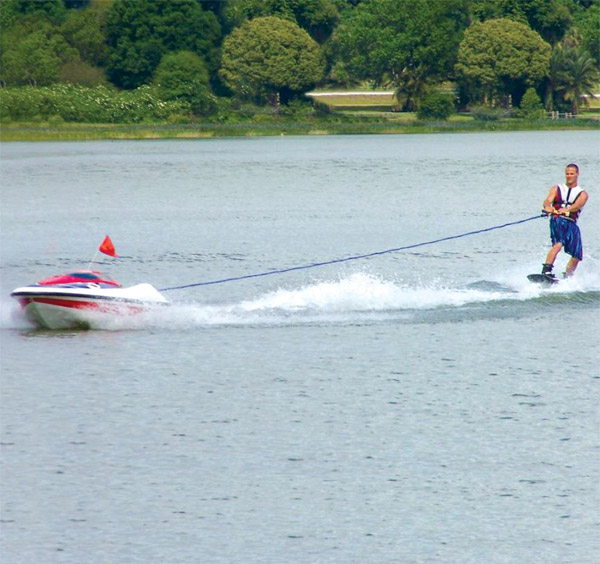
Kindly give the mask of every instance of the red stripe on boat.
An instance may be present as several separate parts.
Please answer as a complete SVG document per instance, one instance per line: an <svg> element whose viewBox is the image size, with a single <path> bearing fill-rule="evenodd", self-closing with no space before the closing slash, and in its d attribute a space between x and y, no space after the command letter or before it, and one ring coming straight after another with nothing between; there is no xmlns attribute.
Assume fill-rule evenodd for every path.
<svg viewBox="0 0 600 564"><path fill-rule="evenodd" d="M30 303L41 303L60 307L78 309L85 309L109 312L121 312L126 311L130 313L137 313L143 311L143 307L129 305L117 302L111 304L91 301L84 301L69 299L60 299L41 297L27 298L20 301L23 307Z"/></svg>

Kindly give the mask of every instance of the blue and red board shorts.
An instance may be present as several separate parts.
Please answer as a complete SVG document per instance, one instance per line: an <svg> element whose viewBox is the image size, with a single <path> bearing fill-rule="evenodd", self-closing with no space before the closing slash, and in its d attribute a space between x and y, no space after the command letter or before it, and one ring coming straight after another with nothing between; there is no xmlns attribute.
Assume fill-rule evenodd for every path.
<svg viewBox="0 0 600 564"><path fill-rule="evenodd" d="M562 243L564 251L571 256L579 260L583 260L583 250L580 230L575 221L558 216L553 216L550 220L550 232L551 240L553 245L559 242Z"/></svg>

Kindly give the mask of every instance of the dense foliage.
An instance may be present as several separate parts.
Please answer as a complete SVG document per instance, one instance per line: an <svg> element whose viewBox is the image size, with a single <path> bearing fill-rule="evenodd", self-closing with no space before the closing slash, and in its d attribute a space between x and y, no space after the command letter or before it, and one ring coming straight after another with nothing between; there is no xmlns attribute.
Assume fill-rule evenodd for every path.
<svg viewBox="0 0 600 564"><path fill-rule="evenodd" d="M468 28L459 48L456 70L463 83L469 91L472 99L486 103L493 103L509 97L518 106L527 87L534 86L548 75L551 46L525 24L507 19L495 19L481 23L476 22Z"/></svg>
<svg viewBox="0 0 600 564"><path fill-rule="evenodd" d="M209 74L203 59L191 51L181 51L174 53L167 53L161 60L154 74L154 80L163 99L168 100L177 100L188 103L192 112L197 115L209 114L214 106L214 96L210 93L209 80Z"/></svg>
<svg viewBox="0 0 600 564"><path fill-rule="evenodd" d="M540 98L535 90L530 87L524 94L520 105L520 109L524 117L533 118L538 118L543 117L545 113Z"/></svg>
<svg viewBox="0 0 600 564"><path fill-rule="evenodd" d="M295 0L236 0L225 3L224 19L226 28L230 30L241 25L248 20L260 17L273 16L293 22L308 32L314 40L322 44L330 36L339 20L339 14L336 3L326 0L313 0L309 1Z"/></svg>
<svg viewBox="0 0 600 564"><path fill-rule="evenodd" d="M164 101L152 87L146 86L130 91L120 91L102 86L91 88L63 83L45 87L38 87L4 88L0 97L0 115L18 119L50 120L55 119L79 122L120 123L134 123L153 120L168 121L177 117L188 109L186 104L180 101Z"/></svg>
<svg viewBox="0 0 600 564"><path fill-rule="evenodd" d="M334 72L337 76L370 80L376 85L388 84L396 88L401 105L409 109L415 108L427 85L451 76L458 44L467 21L467 0L406 0L399 2L395 0L375 0L362 3L341 22L334 35L332 46L334 57Z"/></svg>
<svg viewBox="0 0 600 564"><path fill-rule="evenodd" d="M235 29L224 41L222 64L220 75L226 85L239 97L259 101L263 99L277 105L282 97L287 102L293 92L305 91L314 86L322 78L324 66L321 53L317 44L307 33L292 22L275 17L270 16L251 19Z"/></svg>
<svg viewBox="0 0 600 564"><path fill-rule="evenodd" d="M421 110L421 115L445 114L456 97L435 96L453 87L460 105L483 115L496 115L488 110L520 106L527 91L526 103L535 106L535 93L546 109L577 112L590 94L599 92L600 36L600 0L0 0L0 109L2 118L20 119L54 115L70 121L136 121L176 115L189 117L223 113L223 108L241 108L245 103L271 104L278 112L315 86L330 87L384 86L395 90L399 109ZM62 92L70 103L58 102L55 92ZM73 111L73 103L88 105Z"/></svg>
<svg viewBox="0 0 600 564"><path fill-rule="evenodd" d="M163 56L169 52L187 50L203 57L208 67L213 71L217 68L218 54L217 45L221 35L220 26L215 15L202 9L201 5L195 0L179 0L175 2L168 0L119 0L113 4L107 14L106 25L106 42L109 48L109 59L107 65L107 72L110 79L116 86L127 88L135 88L150 81Z"/></svg>
<svg viewBox="0 0 600 564"><path fill-rule="evenodd" d="M453 96L447 93L433 91L425 94L422 99L417 113L417 117L422 120L426 120L430 119L446 121L455 110L455 105Z"/></svg>

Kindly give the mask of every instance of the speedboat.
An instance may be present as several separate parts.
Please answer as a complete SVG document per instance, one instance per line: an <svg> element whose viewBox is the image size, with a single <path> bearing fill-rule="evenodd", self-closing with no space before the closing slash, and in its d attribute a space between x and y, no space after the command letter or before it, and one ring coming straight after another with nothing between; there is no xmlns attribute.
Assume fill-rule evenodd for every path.
<svg viewBox="0 0 600 564"><path fill-rule="evenodd" d="M152 285L144 283L125 288L119 283L98 271L88 270L80 270L50 277L31 285L14 289L11 294L21 305L26 315L33 323L42 328L51 329L88 328L95 326L104 319L139 314L167 304L168 300Z"/></svg>

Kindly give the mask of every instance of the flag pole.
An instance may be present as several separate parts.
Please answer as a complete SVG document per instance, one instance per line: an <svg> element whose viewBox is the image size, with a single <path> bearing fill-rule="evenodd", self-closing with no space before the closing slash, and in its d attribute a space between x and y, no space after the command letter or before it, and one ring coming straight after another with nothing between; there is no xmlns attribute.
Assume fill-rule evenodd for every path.
<svg viewBox="0 0 600 564"><path fill-rule="evenodd" d="M97 248L88 266L88 270L91 270L91 266L92 264L95 260L98 253L98 249Z"/></svg>

